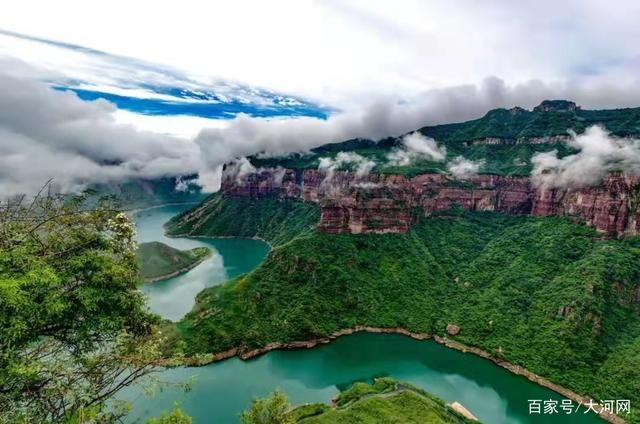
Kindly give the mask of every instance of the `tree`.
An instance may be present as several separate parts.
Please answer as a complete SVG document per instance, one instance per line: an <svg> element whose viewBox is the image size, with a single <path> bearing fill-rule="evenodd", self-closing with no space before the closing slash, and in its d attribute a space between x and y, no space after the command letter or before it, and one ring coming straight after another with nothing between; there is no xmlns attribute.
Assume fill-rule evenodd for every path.
<svg viewBox="0 0 640 424"><path fill-rule="evenodd" d="M85 422L90 419L101 422L115 421L127 408L104 408L119 390L155 370L158 357L159 334L157 330L158 318L146 311L142 294L137 288L139 281L135 260L135 228L126 215L115 208L113 201L101 200L89 210L86 195L71 197L38 194L29 204L24 198L0 203L0 422Z"/></svg>
<svg viewBox="0 0 640 424"><path fill-rule="evenodd" d="M277 390L265 398L257 398L252 401L250 408L241 414L241 419L244 424L293 424L295 421L292 416L288 413L291 408L287 396L282 392Z"/></svg>
<svg viewBox="0 0 640 424"><path fill-rule="evenodd" d="M169 412L163 412L160 417L151 418L146 420L146 424L192 424L192 419L183 412L178 406L174 406L173 410Z"/></svg>

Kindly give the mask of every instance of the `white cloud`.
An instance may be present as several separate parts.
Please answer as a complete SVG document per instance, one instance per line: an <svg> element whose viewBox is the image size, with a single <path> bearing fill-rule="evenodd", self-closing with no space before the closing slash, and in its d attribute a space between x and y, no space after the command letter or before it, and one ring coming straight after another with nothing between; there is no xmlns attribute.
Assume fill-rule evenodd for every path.
<svg viewBox="0 0 640 424"><path fill-rule="evenodd" d="M188 140L141 130L131 125L120 124L112 117L116 107L103 100L88 102L82 101L73 93L56 91L37 81L10 76L0 72L0 176L0 193L7 195L25 192L32 193L51 177L62 191L75 191L90 183L139 178L153 178L170 175L174 176L195 173L199 167L198 151L196 146Z"/></svg>
<svg viewBox="0 0 640 424"><path fill-rule="evenodd" d="M389 165L396 166L408 166L416 160L425 160L439 162L444 161L446 154L446 147L438 145L434 139L426 137L418 132L413 132L402 137L402 146L393 150L387 154L387 158Z"/></svg>
<svg viewBox="0 0 640 424"><path fill-rule="evenodd" d="M325 157L320 158L318 169L322 171L326 174L322 184L330 184L336 171L345 166L350 165L355 166L355 175L356 179L360 179L369 174L376 164L375 162L353 152L338 152L335 158Z"/></svg>
<svg viewBox="0 0 640 424"><path fill-rule="evenodd" d="M589 186L601 183L608 172L617 170L636 174L640 173L640 140L634 139L622 139L611 137L604 129L594 125L581 135L572 134L571 145L580 151L564 157L559 157L556 150L549 152L539 153L533 156L532 161L534 168L532 172L532 179L536 185L546 187L570 187Z"/></svg>
<svg viewBox="0 0 640 424"><path fill-rule="evenodd" d="M467 159L462 156L458 156L448 163L447 168L450 173L454 176L459 179L465 179L477 174L485 162L484 160L474 161Z"/></svg>

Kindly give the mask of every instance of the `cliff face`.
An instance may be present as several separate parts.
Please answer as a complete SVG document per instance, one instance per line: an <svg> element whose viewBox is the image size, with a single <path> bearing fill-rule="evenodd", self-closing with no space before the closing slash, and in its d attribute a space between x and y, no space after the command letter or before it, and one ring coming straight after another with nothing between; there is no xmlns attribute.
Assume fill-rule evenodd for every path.
<svg viewBox="0 0 640 424"><path fill-rule="evenodd" d="M352 172L335 171L329 175L319 170L266 169L240 177L223 174L222 193L228 196L259 197L273 194L319 204L322 210L319 229L329 233L364 233L407 232L416 210L427 215L457 206L471 211L497 211L510 214L543 216L558 215L575 217L594 227L599 231L612 236L640 234L640 177L611 172L604 184L592 187L552 189L533 186L529 178L491 175L477 175L464 180L456 180L445 174L424 174L411 178L399 175L373 175L359 176Z"/></svg>

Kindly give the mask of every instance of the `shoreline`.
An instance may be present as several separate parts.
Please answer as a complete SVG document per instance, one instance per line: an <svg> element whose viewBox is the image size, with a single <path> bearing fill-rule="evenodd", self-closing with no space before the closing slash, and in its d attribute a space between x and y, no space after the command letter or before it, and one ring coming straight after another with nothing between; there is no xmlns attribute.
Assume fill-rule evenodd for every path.
<svg viewBox="0 0 640 424"><path fill-rule="evenodd" d="M186 273L199 265L206 260L213 256L213 252L210 248L208 254L199 259L195 262L189 266L173 272L171 273L156 277L143 278L143 284L152 283L158 282L164 280Z"/></svg>
<svg viewBox="0 0 640 424"><path fill-rule="evenodd" d="M190 367L204 366L234 357L238 357L242 360L248 360L275 350L296 349L311 349L331 342L340 337L360 332L380 334L400 334L416 340L432 340L448 348L482 357L516 375L521 376L538 385L547 388L564 397L578 403L587 404L591 399L550 381L530 371L523 367L495 357L480 348L469 346L451 339L432 334L411 332L401 327L388 327L357 326L340 330L328 336L304 341L280 342L271 342L262 347L243 352L238 348L232 348L212 355L203 361L192 357L184 358L183 366ZM604 410L600 404L594 404L594 410L599 412L598 416L609 423L622 424L626 422L623 418Z"/></svg>

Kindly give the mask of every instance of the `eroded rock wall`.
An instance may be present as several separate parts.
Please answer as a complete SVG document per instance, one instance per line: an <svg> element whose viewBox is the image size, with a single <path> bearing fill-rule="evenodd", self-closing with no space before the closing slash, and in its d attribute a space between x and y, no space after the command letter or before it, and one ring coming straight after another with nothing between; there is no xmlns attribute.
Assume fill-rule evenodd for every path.
<svg viewBox="0 0 640 424"><path fill-rule="evenodd" d="M510 214L545 216L558 215L575 217L594 227L599 231L612 236L640 234L640 210L638 206L640 187L640 177L612 172L600 186L573 188L553 188L535 187L527 177L484 175L473 176L465 180L457 180L446 174L424 174L411 178L400 175L387 175L373 174L359 176L352 172L337 171L329 173L318 170L279 170L263 170L240 177L223 175L222 192L230 196L257 197L271 195L296 198L320 204L322 211L319 229L329 233L368 233L407 232L416 212L428 215L457 206L474 211L497 211Z"/></svg>

